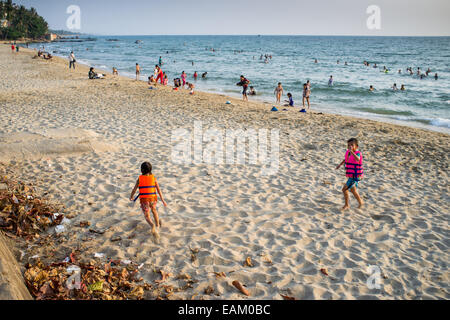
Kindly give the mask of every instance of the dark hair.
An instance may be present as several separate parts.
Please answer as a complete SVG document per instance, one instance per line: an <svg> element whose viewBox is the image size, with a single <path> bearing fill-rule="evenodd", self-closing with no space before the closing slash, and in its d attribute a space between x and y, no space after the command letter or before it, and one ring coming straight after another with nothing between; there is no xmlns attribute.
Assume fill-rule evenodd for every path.
<svg viewBox="0 0 450 320"><path fill-rule="evenodd" d="M150 174L152 173L152 166L149 162L145 162L141 164L141 171L143 175Z"/></svg>
<svg viewBox="0 0 450 320"><path fill-rule="evenodd" d="M352 138L348 140L347 143L353 143L357 146L360 146L358 144L358 140L356 138Z"/></svg>
<svg viewBox="0 0 450 320"><path fill-rule="evenodd" d="M292 94L291 93L287 93L287 96L292 96Z"/></svg>

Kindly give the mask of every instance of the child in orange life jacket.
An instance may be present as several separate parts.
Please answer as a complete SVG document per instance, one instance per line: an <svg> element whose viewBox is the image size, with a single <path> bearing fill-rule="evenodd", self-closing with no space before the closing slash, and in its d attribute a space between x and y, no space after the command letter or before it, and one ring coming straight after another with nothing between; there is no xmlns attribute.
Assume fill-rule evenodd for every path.
<svg viewBox="0 0 450 320"><path fill-rule="evenodd" d="M348 149L346 152L344 160L335 168L338 169L344 164L346 169L346 177L349 178L346 184L342 190L344 194L345 204L342 210L346 210L349 209L349 190L352 192L359 204L359 208L363 207L363 202L357 190L358 183L363 177L363 166L362 164L363 160L362 153L358 150L358 140L354 138L348 139Z"/></svg>
<svg viewBox="0 0 450 320"><path fill-rule="evenodd" d="M157 194L158 194L164 206L168 206L167 205L162 195L159 185L155 177L152 173L152 166L149 162L145 162L141 164L141 169L142 175L138 179L135 186L132 191L130 197L130 201L134 200L133 198L138 188L139 188L139 195L141 208L145 216L145 218L148 223L152 228L152 233L156 232L155 223L157 227L160 227L160 223L158 215L156 208L157 198ZM154 224L150 217L150 210L152 211L155 222Z"/></svg>

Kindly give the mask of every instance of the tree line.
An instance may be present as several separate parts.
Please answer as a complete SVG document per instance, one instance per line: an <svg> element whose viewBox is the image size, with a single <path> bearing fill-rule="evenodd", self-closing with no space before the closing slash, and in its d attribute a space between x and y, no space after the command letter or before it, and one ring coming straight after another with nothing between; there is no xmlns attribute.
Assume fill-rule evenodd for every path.
<svg viewBox="0 0 450 320"><path fill-rule="evenodd" d="M35 8L26 9L25 6L12 3L12 0L0 0L0 37L4 40L15 40L23 38L32 39L42 39L48 32L48 24L43 17L38 14Z"/></svg>

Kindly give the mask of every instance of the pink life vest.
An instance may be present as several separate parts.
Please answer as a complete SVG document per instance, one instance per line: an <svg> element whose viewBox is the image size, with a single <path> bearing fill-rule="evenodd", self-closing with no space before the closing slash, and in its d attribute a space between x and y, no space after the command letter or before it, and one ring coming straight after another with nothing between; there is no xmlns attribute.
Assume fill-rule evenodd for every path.
<svg viewBox="0 0 450 320"><path fill-rule="evenodd" d="M355 158L352 154L351 154L349 150L347 150L345 156L346 177L351 178L358 179L362 179L363 177L363 159L362 155L360 151L356 151L355 154L359 156L361 161L357 162Z"/></svg>

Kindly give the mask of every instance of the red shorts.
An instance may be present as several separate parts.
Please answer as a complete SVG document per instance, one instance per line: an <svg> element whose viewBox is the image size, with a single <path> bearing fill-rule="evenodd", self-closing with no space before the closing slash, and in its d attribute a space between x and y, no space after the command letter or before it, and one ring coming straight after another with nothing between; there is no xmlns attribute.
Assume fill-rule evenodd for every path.
<svg viewBox="0 0 450 320"><path fill-rule="evenodd" d="M141 198L140 200L140 204L141 208L144 213L150 212L152 206L156 206L157 200L152 200L148 198Z"/></svg>

